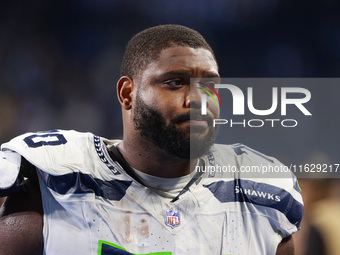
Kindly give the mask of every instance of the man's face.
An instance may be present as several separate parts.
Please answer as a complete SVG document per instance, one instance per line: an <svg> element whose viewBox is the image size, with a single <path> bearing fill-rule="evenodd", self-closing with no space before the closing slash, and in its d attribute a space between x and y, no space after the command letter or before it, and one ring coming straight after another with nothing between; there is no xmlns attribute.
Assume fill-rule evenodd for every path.
<svg viewBox="0 0 340 255"><path fill-rule="evenodd" d="M137 91L134 97L135 101L133 116L134 125L141 135L170 154L180 158L196 158L205 154L213 144L215 140L217 129L213 127L212 122L214 118L218 118L219 112L219 107L214 104L208 96L207 109L207 115L201 115L201 96L202 90L197 88L201 79L204 78L204 82L215 83L219 83L218 67L211 53L207 50L201 48L195 49L188 47L175 46L163 50L160 54L159 59L149 64L141 74L135 80L137 87ZM190 86L190 78L195 78L196 82Z"/></svg>

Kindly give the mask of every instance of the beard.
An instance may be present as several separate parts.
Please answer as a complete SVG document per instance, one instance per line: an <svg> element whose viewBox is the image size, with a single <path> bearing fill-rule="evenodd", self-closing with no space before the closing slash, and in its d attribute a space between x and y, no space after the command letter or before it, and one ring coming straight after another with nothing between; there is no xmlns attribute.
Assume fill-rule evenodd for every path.
<svg viewBox="0 0 340 255"><path fill-rule="evenodd" d="M159 112L145 103L137 91L133 119L135 129L139 131L140 135L150 141L155 145L164 150L171 155L179 158L188 159L196 159L206 154L214 143L217 135L217 129L212 126L213 119L209 115L202 116L198 110L194 113L182 115L172 119L169 125L166 125L165 120ZM194 116L198 118L206 120L208 123L208 131L206 135L202 137L192 138L176 127L176 124L186 121Z"/></svg>

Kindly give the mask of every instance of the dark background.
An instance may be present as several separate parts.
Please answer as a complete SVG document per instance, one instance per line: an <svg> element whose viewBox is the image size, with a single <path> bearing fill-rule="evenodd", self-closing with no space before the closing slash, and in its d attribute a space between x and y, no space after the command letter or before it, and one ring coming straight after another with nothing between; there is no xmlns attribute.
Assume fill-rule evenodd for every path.
<svg viewBox="0 0 340 255"><path fill-rule="evenodd" d="M246 0L235 1L211 0L162 1L158 0L142 1L77 0L37 1L1 1L0 9L0 141L4 142L14 136L28 131L47 130L58 128L93 132L104 137L117 138L122 136L121 111L116 99L115 84L118 79L121 60L125 45L134 34L147 27L160 24L175 23L188 26L202 33L215 51L222 77L340 77L340 10L338 1L295 1L273 0L250 1ZM340 86L320 86L311 87L312 99L307 106L313 115L306 123L302 122L293 131L282 128L266 129L242 129L224 130L220 133L219 140L224 143L242 142L267 154L274 155L287 164L303 162L313 153L325 153L325 157L334 163L339 163L339 102ZM266 98L269 94L260 94Z"/></svg>

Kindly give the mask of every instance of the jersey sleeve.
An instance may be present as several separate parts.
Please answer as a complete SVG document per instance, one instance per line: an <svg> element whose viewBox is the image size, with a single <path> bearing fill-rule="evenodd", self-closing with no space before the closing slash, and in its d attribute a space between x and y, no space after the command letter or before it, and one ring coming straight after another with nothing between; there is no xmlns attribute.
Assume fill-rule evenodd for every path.
<svg viewBox="0 0 340 255"><path fill-rule="evenodd" d="M33 133L27 133L14 138L10 141L1 145L0 160L0 196L7 196L20 191L25 190L24 183L24 177L31 178L36 178L36 168L44 171L52 175L78 168L77 162L83 162L84 154L88 135L85 133L80 133L73 131L68 131L54 130L52 131ZM85 139L74 139L74 137L85 137ZM81 144L78 140L84 141ZM76 151L81 151L77 155Z"/></svg>
<svg viewBox="0 0 340 255"><path fill-rule="evenodd" d="M2 151L7 150L15 151L36 167L50 174L55 175L66 173L73 171L81 171L82 165L87 157L86 150L91 139L89 133L81 133L74 131L53 130L53 131L40 132L36 133L28 133L21 135L2 145Z"/></svg>
<svg viewBox="0 0 340 255"><path fill-rule="evenodd" d="M0 151L0 197L7 196L20 190L20 185L22 181L22 179L19 174L20 170L21 160L21 156L17 153L10 150L3 150L5 151Z"/></svg>
<svg viewBox="0 0 340 255"><path fill-rule="evenodd" d="M304 211L303 201L300 188L296 177L290 170L290 169L277 159L273 157L265 155L253 149L248 149L249 153L247 155L250 165L257 166L261 171L261 177L253 179L259 187L265 187L270 190L274 197L274 201L264 201L264 205L271 209L267 210L269 218L270 216L271 223L276 232L279 233L282 238L288 237L298 231L303 217Z"/></svg>
<svg viewBox="0 0 340 255"><path fill-rule="evenodd" d="M283 238L287 237L298 231L303 217L304 211L303 202L300 189L297 178L290 170L290 169L277 159L259 152L255 150L243 145L242 150L240 154L244 156L243 164L251 167L245 169L253 169L260 170L254 174L244 173L245 179L251 180L252 179L257 187L273 195L271 196L267 195L267 199L262 199L249 195L250 199L261 204L263 206L269 208L265 211L268 216L275 231ZM237 149L234 149L235 153L239 156ZM237 145L233 148L240 148L240 145ZM274 197L274 200L268 199L268 197ZM245 151L248 153L241 153Z"/></svg>
<svg viewBox="0 0 340 255"><path fill-rule="evenodd" d="M251 213L253 213L267 217L274 231L284 238L291 235L300 229L300 225L303 217L304 208L301 193L296 176L285 165L275 158L259 152L242 144L237 144L230 146L220 146L214 151L216 155L216 160L219 165L231 165L235 166L235 171L232 171L235 185L232 198L239 203L246 203Z"/></svg>

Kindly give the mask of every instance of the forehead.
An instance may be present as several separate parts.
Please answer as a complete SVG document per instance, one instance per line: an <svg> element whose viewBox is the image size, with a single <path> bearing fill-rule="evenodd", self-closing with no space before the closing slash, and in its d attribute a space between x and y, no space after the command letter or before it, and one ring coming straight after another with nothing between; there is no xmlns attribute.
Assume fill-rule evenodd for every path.
<svg viewBox="0 0 340 255"><path fill-rule="evenodd" d="M194 48L182 46L175 46L162 50L157 60L150 63L144 70L142 74L143 76L158 75L176 70L180 70L187 71L193 77L204 77L206 73L214 73L218 76L218 67L216 62L211 52L208 50L201 48Z"/></svg>

